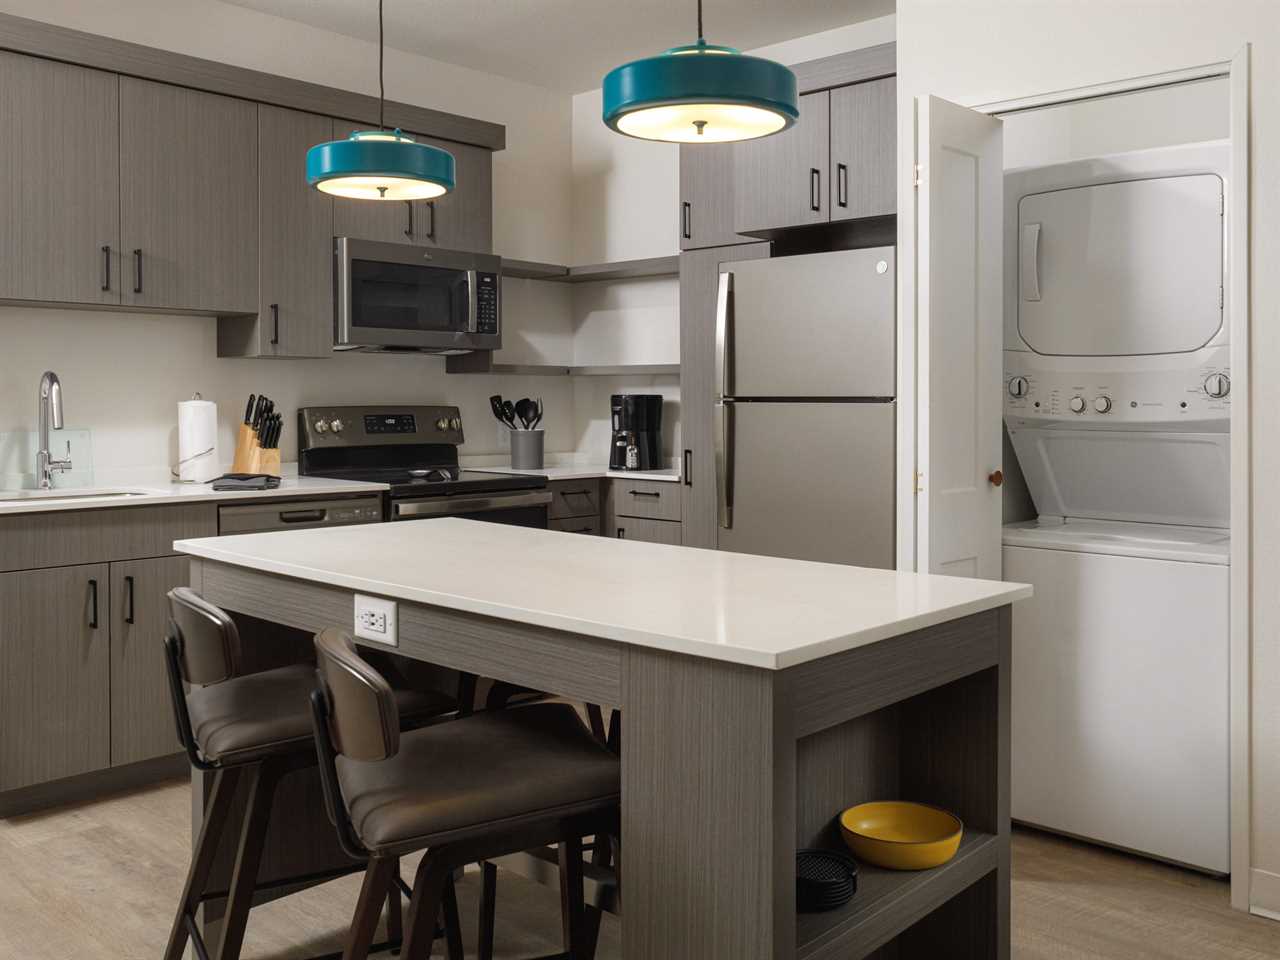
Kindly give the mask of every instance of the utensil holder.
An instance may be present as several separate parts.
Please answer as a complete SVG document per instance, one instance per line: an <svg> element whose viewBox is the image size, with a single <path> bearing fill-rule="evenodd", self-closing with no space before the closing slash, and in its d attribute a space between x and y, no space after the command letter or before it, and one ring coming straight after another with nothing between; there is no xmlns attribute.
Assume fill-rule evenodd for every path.
<svg viewBox="0 0 1280 960"><path fill-rule="evenodd" d="M510 431L511 461L511 468L525 470L541 470L544 466L544 431L540 429Z"/></svg>

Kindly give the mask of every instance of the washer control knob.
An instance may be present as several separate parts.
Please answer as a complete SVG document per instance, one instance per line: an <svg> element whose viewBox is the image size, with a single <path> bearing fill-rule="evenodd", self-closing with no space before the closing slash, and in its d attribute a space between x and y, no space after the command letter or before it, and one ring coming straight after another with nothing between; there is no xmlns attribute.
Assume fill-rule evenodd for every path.
<svg viewBox="0 0 1280 960"><path fill-rule="evenodd" d="M322 419L315 420L314 427L317 433L323 434L328 432L329 426L328 422Z"/></svg>
<svg viewBox="0 0 1280 960"><path fill-rule="evenodd" d="M1110 397L1104 395L1096 398L1094 402L1094 408L1097 412L1102 414L1109 413L1112 408L1112 401Z"/></svg>
<svg viewBox="0 0 1280 960"><path fill-rule="evenodd" d="M1009 380L1007 389L1010 396L1016 398L1025 397L1029 390L1029 384L1026 378L1022 376L1015 376Z"/></svg>
<svg viewBox="0 0 1280 960"><path fill-rule="evenodd" d="M1073 413L1080 414L1084 413L1086 408L1086 403L1083 397L1076 395L1071 398L1068 403L1069 408Z"/></svg>
<svg viewBox="0 0 1280 960"><path fill-rule="evenodd" d="M341 419L336 418L331 421L329 425L332 432L336 434L341 433L345 425Z"/></svg>
<svg viewBox="0 0 1280 960"><path fill-rule="evenodd" d="M453 417L449 422L450 427L455 431L460 430L462 425L459 417Z"/></svg>
<svg viewBox="0 0 1280 960"><path fill-rule="evenodd" d="M1224 398L1229 395L1231 386L1230 377L1226 374L1210 374L1204 381L1203 388L1206 395L1211 398L1218 399Z"/></svg>
<svg viewBox="0 0 1280 960"><path fill-rule="evenodd" d="M442 432L449 430L449 420L445 417L440 417L435 422L435 426L437 430Z"/></svg>

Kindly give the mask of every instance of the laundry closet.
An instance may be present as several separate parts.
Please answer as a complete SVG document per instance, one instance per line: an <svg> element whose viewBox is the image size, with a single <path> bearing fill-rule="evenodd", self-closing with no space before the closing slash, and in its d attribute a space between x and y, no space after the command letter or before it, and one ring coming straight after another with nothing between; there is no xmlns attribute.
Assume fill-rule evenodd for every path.
<svg viewBox="0 0 1280 960"><path fill-rule="evenodd" d="M1002 559L1004 579L1034 584L1035 597L1017 608L1013 628L1012 816L1017 821L1219 873L1229 871L1229 545L1231 382L1227 228L1230 161L1227 82L1218 78L1005 116L1003 420L1005 431Z"/></svg>

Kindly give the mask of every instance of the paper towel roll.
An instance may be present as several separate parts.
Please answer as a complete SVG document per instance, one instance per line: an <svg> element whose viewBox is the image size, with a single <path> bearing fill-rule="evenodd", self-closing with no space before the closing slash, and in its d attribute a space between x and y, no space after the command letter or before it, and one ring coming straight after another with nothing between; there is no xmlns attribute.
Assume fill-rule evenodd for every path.
<svg viewBox="0 0 1280 960"><path fill-rule="evenodd" d="M215 402L196 399L178 403L178 465L176 473L180 482L200 483L208 481L219 476L217 448L217 410Z"/></svg>

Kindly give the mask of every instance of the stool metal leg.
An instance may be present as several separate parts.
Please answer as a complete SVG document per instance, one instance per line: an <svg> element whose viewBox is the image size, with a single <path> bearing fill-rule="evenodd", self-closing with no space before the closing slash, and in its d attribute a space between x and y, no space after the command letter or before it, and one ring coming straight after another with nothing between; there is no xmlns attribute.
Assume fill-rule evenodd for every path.
<svg viewBox="0 0 1280 960"><path fill-rule="evenodd" d="M389 893L394 884L393 874L398 868L398 859L371 859L366 870L343 955L341 960L366 960L384 903L389 901ZM394 896L398 906L399 892L397 887Z"/></svg>
<svg viewBox="0 0 1280 960"><path fill-rule="evenodd" d="M462 939L454 876L451 872L446 883L442 897L442 906L444 933L447 945L448 960L464 960L464 947Z"/></svg>
<svg viewBox="0 0 1280 960"><path fill-rule="evenodd" d="M580 837L560 841L558 850L563 941L564 949L571 960L585 960L588 934L584 908L583 850Z"/></svg>
<svg viewBox="0 0 1280 960"><path fill-rule="evenodd" d="M387 938L394 954L398 954L404 938L403 925L403 913L401 891L400 861L397 857L393 862L390 885L387 895Z"/></svg>
<svg viewBox="0 0 1280 960"><path fill-rule="evenodd" d="M493 960L495 924L497 866L488 861L481 861L482 885L479 912L478 960Z"/></svg>
<svg viewBox="0 0 1280 960"><path fill-rule="evenodd" d="M222 938L216 960L238 960L257 883L257 877L268 828L272 803L282 769L276 761L266 760L250 768L248 801L224 917Z"/></svg>
<svg viewBox="0 0 1280 960"><path fill-rule="evenodd" d="M436 921L441 909L446 887L452 876L452 866L428 853L421 860L413 886L413 895L409 906L406 938L402 950L403 960L428 960L436 933Z"/></svg>
<svg viewBox="0 0 1280 960"><path fill-rule="evenodd" d="M244 769L240 767L218 769L214 777L212 790L202 826L194 848L186 882L162 960L182 960L188 939L188 917L193 917L198 906L217 857L220 837L224 828Z"/></svg>

